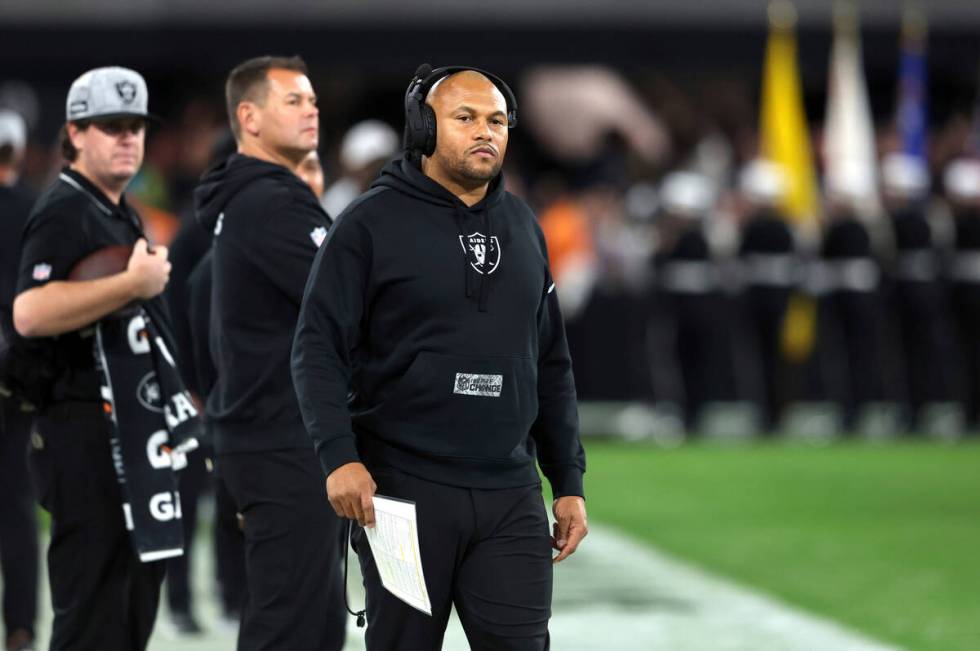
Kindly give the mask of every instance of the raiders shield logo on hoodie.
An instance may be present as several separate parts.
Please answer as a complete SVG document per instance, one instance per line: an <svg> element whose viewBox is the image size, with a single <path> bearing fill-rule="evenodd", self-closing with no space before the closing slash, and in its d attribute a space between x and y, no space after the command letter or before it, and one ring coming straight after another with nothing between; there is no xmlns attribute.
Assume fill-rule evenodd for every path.
<svg viewBox="0 0 980 651"><path fill-rule="evenodd" d="M499 242L496 236L491 237L488 248L487 237L477 231L469 235L460 235L459 238L465 254L473 269L481 274L492 274L499 265L501 253Z"/></svg>

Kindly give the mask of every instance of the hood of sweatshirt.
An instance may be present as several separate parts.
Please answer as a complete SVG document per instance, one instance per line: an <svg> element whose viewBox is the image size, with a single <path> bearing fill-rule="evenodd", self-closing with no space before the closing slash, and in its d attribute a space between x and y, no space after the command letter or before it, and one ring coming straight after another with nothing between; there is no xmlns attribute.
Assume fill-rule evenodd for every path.
<svg viewBox="0 0 980 651"><path fill-rule="evenodd" d="M462 243L467 236L465 224L469 218L477 218L486 237L486 247L492 246L494 229L490 210L499 203L505 194L502 174L498 174L490 181L486 196L473 206L468 206L450 191L422 172L419 162L413 157L403 156L388 163L371 186L372 189L380 187L392 189L432 205L435 209L445 211L447 219L453 219ZM477 279L471 271L466 248L460 246L461 272L464 276L466 297L470 297L478 291L479 296L478 305L481 312L487 312L487 301L492 274L479 274Z"/></svg>
<svg viewBox="0 0 980 651"><path fill-rule="evenodd" d="M209 233L214 231L219 217L231 199L240 192L242 188L258 178L281 177L283 181L303 185L302 180L284 166L236 153L206 172L194 192L195 213L198 220Z"/></svg>

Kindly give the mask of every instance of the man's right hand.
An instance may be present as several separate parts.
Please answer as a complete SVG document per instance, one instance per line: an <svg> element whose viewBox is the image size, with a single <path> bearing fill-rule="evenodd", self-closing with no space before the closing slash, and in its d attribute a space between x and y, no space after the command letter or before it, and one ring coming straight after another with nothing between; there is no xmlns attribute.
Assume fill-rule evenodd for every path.
<svg viewBox="0 0 980 651"><path fill-rule="evenodd" d="M169 279L172 264L167 260L168 254L167 247L157 246L150 253L146 240L141 238L137 242L134 247L128 263L126 272L133 278L135 297L143 299L152 298L162 293Z"/></svg>
<svg viewBox="0 0 980 651"><path fill-rule="evenodd" d="M377 485L364 465L358 462L353 462L341 466L333 471L326 479L326 488L328 500L339 517L357 520L362 527L373 528L375 521L375 516L372 499L377 489Z"/></svg>

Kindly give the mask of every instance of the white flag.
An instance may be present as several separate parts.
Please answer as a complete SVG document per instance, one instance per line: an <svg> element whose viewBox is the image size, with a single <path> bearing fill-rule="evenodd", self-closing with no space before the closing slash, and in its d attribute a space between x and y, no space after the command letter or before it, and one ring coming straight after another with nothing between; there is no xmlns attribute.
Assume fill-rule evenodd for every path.
<svg viewBox="0 0 980 651"><path fill-rule="evenodd" d="M831 55L829 84L824 136L825 175L826 191L830 197L845 201L861 218L871 219L881 214L878 192L877 161L875 135L864 74L857 13L852 4L839 4L835 12L834 38Z"/></svg>

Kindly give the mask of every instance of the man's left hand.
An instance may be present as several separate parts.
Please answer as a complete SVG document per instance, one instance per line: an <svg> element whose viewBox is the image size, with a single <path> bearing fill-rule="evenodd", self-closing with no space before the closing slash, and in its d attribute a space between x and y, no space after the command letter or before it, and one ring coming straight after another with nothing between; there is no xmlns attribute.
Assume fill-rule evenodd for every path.
<svg viewBox="0 0 980 651"><path fill-rule="evenodd" d="M577 496L563 496L555 500L553 504L553 513L556 520L553 529L552 547L560 552L553 560L554 563L559 563L575 552L580 542L588 533L587 517L584 498Z"/></svg>

